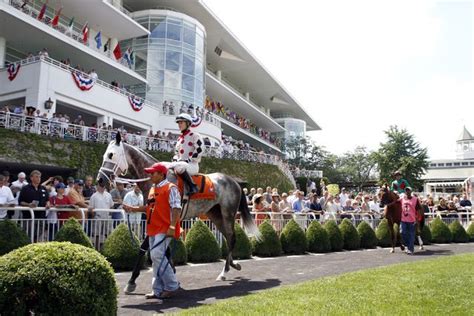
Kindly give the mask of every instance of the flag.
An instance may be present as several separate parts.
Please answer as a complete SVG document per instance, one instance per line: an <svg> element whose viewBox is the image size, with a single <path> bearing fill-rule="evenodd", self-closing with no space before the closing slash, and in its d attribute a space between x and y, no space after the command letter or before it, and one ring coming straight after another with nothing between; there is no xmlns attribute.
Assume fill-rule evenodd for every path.
<svg viewBox="0 0 474 316"><path fill-rule="evenodd" d="M110 40L111 42L110 38L109 38L104 46L104 52L105 52L110 49Z"/></svg>
<svg viewBox="0 0 474 316"><path fill-rule="evenodd" d="M82 31L83 39L83 43L87 43L88 39L89 31L88 22L85 22L87 23L83 26Z"/></svg>
<svg viewBox="0 0 474 316"><path fill-rule="evenodd" d="M129 47L128 47L123 56L123 57L127 62L128 66L131 67L131 60L130 56L131 52L131 48Z"/></svg>
<svg viewBox="0 0 474 316"><path fill-rule="evenodd" d="M56 14L53 19L51 23L53 27L58 25L59 20L62 9L62 7L60 7L59 10L57 10Z"/></svg>
<svg viewBox="0 0 474 316"><path fill-rule="evenodd" d="M101 32L100 30L95 37L95 40L97 44L97 49L100 49L102 47Z"/></svg>
<svg viewBox="0 0 474 316"><path fill-rule="evenodd" d="M68 28L67 33L72 33L74 26L74 17L72 17L68 25Z"/></svg>
<svg viewBox="0 0 474 316"><path fill-rule="evenodd" d="M46 2L45 2L42 7L40 11L37 19L41 21L43 19L47 6L46 7Z"/></svg>
<svg viewBox="0 0 474 316"><path fill-rule="evenodd" d="M120 48L120 44L119 46L118 42L114 50L113 49L113 53L116 59L118 60L122 57L122 53Z"/></svg>

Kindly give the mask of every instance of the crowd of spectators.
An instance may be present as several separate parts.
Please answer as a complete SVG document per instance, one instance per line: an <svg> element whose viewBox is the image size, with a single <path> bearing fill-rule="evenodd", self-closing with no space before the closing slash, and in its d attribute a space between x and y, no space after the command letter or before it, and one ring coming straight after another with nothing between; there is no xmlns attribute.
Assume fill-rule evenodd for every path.
<svg viewBox="0 0 474 316"><path fill-rule="evenodd" d="M261 138L273 144L278 147L282 146L280 139L271 135L271 133L255 125L252 121L245 117L225 107L222 103L213 101L208 95L205 102L205 109L208 111L218 115L233 123L243 129L247 130Z"/></svg>
<svg viewBox="0 0 474 316"><path fill-rule="evenodd" d="M83 221L83 217L79 209L86 209L85 218L90 219L115 219L114 228L122 218L122 213L102 211L109 209L121 209L123 201L127 201L132 205L143 205L143 196L138 186L125 183L117 183L115 188L108 192L104 185L100 184L94 185L92 176L87 176L83 179L76 179L69 177L65 180L60 176L51 177L41 183L41 171L35 170L30 173L28 179L24 172L19 173L16 180L10 183L12 177L8 171L3 171L0 175L0 219L31 219L31 214L29 210L15 210L11 207L45 208L33 211L35 219L43 220L39 225L47 224L48 240L52 240L59 227L66 220L73 217ZM130 214L130 221L137 224L141 221L142 214ZM91 232L92 226L88 221L87 229ZM58 212L54 209L63 209ZM2 207L10 209L2 209ZM30 229L30 225L26 229Z"/></svg>

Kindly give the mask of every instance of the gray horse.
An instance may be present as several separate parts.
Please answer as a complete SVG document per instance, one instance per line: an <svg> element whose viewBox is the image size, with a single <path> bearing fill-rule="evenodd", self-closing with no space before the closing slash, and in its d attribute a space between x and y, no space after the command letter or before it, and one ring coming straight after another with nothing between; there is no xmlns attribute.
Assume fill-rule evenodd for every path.
<svg viewBox="0 0 474 316"><path fill-rule="evenodd" d="M260 234L256 225L248 208L246 198L238 182L231 177L221 173L215 173L207 175L213 183L216 194L216 200L190 200L186 209L183 220L196 217L201 214L205 214L216 226L226 239L229 253L226 259L225 265L217 280L225 280L225 275L232 267L237 270L242 269L239 264L233 262L232 253L236 241L234 224L237 211L240 211L243 226L247 234L260 238ZM112 182L115 176L128 174L135 179L142 179L139 185L143 192L147 193L150 187L150 183L144 170L146 168L157 162L155 158L139 148L130 145L122 141L120 133L117 133L115 141L111 141L103 157L103 162L98 174L97 180L105 183L108 188ZM133 292L136 286L135 281L140 272L140 265L138 261L125 292ZM140 248L140 261L148 248L148 243L146 239Z"/></svg>

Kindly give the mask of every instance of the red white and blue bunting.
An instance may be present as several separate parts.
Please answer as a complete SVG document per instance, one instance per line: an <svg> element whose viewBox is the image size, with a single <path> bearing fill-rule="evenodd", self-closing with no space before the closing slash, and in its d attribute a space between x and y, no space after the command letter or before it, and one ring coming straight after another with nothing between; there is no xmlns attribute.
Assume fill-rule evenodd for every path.
<svg viewBox="0 0 474 316"><path fill-rule="evenodd" d="M13 81L16 77L19 71L21 65L19 64L13 64L13 63L9 65L7 70L8 72L8 79L11 81Z"/></svg>
<svg viewBox="0 0 474 316"><path fill-rule="evenodd" d="M93 79L88 76L85 75L78 71L74 71L73 69L72 74L73 78L78 88L83 91L87 91L91 89L94 86L95 82Z"/></svg>
<svg viewBox="0 0 474 316"><path fill-rule="evenodd" d="M198 127L201 123L202 121L202 117L198 116L194 116L196 117L192 117L192 122L191 127L196 128L194 127Z"/></svg>
<svg viewBox="0 0 474 316"><path fill-rule="evenodd" d="M128 96L129 102L131 106L134 111L138 112L143 109L144 103L144 99L143 99L139 97L133 96Z"/></svg>

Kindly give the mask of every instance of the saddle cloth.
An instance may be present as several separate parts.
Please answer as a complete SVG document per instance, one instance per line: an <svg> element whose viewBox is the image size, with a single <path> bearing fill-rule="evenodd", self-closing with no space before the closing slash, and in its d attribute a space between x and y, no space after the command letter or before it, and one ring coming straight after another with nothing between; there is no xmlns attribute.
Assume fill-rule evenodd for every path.
<svg viewBox="0 0 474 316"><path fill-rule="evenodd" d="M198 192L190 196L190 200L200 200L198 199L214 200L216 197L216 195L213 183L210 178L203 174L199 174L192 176L192 178L198 189ZM177 177L178 179L177 184L181 195L183 195L184 189L184 183L181 177Z"/></svg>

